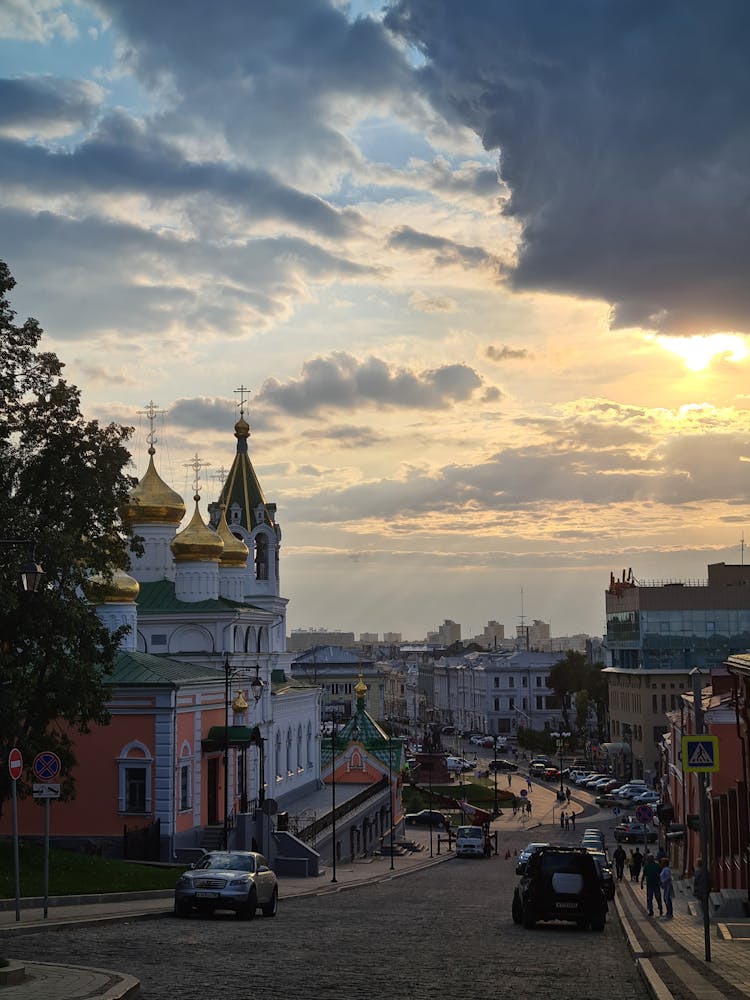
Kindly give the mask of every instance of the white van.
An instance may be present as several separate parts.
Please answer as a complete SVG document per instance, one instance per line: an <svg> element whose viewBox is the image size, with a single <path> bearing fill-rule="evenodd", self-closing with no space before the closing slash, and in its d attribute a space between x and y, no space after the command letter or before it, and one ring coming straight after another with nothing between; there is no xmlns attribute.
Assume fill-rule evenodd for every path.
<svg viewBox="0 0 750 1000"><path fill-rule="evenodd" d="M469 771L473 769L473 764L460 757L448 756L446 760L446 768L448 772L457 774L465 771Z"/></svg>
<svg viewBox="0 0 750 1000"><path fill-rule="evenodd" d="M481 826L458 826L456 833L456 857L484 857L484 838Z"/></svg>

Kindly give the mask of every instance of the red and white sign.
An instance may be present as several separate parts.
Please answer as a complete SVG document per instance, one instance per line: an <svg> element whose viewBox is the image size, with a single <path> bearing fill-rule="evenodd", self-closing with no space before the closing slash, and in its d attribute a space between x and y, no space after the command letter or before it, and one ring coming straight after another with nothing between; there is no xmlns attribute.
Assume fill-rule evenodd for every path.
<svg viewBox="0 0 750 1000"><path fill-rule="evenodd" d="M15 781L21 776L23 765L23 761L21 753L17 748L12 748L8 757L8 767L11 779Z"/></svg>

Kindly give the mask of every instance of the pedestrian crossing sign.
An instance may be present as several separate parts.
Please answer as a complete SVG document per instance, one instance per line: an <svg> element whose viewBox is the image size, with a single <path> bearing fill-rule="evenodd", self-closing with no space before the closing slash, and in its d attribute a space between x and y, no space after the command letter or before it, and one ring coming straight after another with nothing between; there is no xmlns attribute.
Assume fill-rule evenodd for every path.
<svg viewBox="0 0 750 1000"><path fill-rule="evenodd" d="M702 735L694 735L690 736L683 736L681 742L683 770L687 772L707 773L712 772L717 772L719 768L718 740L716 736Z"/></svg>

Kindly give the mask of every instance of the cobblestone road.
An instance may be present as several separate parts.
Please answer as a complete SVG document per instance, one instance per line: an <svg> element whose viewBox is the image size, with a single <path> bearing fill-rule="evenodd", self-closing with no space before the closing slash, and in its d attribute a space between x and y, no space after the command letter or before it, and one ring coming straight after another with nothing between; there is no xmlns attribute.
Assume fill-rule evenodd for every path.
<svg viewBox="0 0 750 1000"><path fill-rule="evenodd" d="M418 1000L464 996L477 1000L510 994L516 1000L574 997L578 1000L644 1000L648 996L630 957L612 906L604 933L580 932L572 925L542 925L530 932L511 923L510 902L514 881L513 862L495 856L489 860L451 860L400 879L328 895L281 901L278 918L240 922L230 915L186 920L168 918L14 937L13 957L102 967L130 973L141 980L141 1000L244 1000L248 998L296 1000L411 998Z"/></svg>

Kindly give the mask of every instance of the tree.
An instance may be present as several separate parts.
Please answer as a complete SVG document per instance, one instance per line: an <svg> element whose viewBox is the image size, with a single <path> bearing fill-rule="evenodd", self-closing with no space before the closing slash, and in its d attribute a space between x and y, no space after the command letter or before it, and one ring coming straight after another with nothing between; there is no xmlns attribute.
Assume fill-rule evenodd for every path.
<svg viewBox="0 0 750 1000"><path fill-rule="evenodd" d="M57 752L63 764L63 797L74 795L74 736L108 720L106 682L123 632L110 635L80 590L89 572L110 576L115 569L128 567L127 529L119 514L134 480L123 473L130 456L125 445L133 429L85 420L80 411L80 391L61 377L63 365L54 354L38 350L43 331L33 318L18 326L7 298L15 283L6 265L0 260L0 483L0 534L4 540L33 539L36 557L46 574L42 591L32 596L20 594L17 569L29 557L22 547L0 545L0 807L10 795L10 780L6 763L10 747L20 748L27 768L40 749ZM18 779L19 796L29 793L28 781Z"/></svg>
<svg viewBox="0 0 750 1000"><path fill-rule="evenodd" d="M591 701L588 691L584 689L576 692L574 700L575 708L575 724L576 730L580 733L586 735L589 712Z"/></svg>
<svg viewBox="0 0 750 1000"><path fill-rule="evenodd" d="M571 696L579 692L586 691L596 710L600 742L604 733L608 698L606 677L603 673L603 663L589 663L583 653L568 649L563 658L557 661L551 669L549 685L561 702L563 713L563 726L569 730L568 708Z"/></svg>

